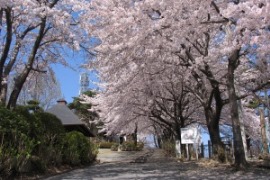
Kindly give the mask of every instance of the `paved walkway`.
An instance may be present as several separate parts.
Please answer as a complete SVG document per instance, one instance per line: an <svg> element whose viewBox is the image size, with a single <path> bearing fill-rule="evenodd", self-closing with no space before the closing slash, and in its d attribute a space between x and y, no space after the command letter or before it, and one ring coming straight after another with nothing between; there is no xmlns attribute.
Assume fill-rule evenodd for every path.
<svg viewBox="0 0 270 180"><path fill-rule="evenodd" d="M145 149L142 151L119 151L121 152L116 151L112 151L109 149L100 149L97 158L100 163L137 163L156 162L167 162L168 160L173 161L175 160L166 156L165 155L162 150L158 149Z"/></svg>
<svg viewBox="0 0 270 180"><path fill-rule="evenodd" d="M97 160L101 162L99 163L109 163L126 162L130 162L137 158L138 157L146 153L147 151L148 150L138 151L112 151L109 149L101 149L100 148L99 153L97 157Z"/></svg>
<svg viewBox="0 0 270 180"><path fill-rule="evenodd" d="M165 156L161 150L155 150L147 149L140 152L114 152L107 150L101 150L98 156L100 163L83 169L79 169L63 174L47 178L47 180L112 180L140 180L149 179L158 180L201 179L227 180L228 179L246 180L253 179L270 179L270 171L265 169L253 168L246 171L235 171L228 165L222 165L194 162L178 162Z"/></svg>

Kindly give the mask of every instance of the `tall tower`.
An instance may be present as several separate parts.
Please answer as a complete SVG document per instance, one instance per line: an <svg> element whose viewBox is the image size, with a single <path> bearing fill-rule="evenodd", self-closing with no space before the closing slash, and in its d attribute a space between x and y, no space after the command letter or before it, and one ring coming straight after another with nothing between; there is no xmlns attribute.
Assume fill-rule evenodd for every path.
<svg viewBox="0 0 270 180"><path fill-rule="evenodd" d="M79 93L80 95L88 90L89 84L89 78L87 73L81 73L80 78L80 89Z"/></svg>

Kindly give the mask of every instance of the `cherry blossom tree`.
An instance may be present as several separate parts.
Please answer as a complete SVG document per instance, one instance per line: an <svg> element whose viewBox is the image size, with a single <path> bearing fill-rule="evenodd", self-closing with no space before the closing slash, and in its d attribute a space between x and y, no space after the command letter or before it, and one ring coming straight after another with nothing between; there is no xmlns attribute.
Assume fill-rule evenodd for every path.
<svg viewBox="0 0 270 180"><path fill-rule="evenodd" d="M24 84L17 101L17 104L23 105L27 105L28 101L33 100L35 100L39 102L41 107L46 110L54 104L55 104L58 99L62 96L60 84L57 80L54 73L52 69L47 69L50 70L46 73L42 73L34 71L30 72L25 83ZM10 88L12 89L12 82L8 84L10 84Z"/></svg>
<svg viewBox="0 0 270 180"><path fill-rule="evenodd" d="M114 0L100 1L96 0L91 2L95 10L92 16L98 19L93 28L93 34L101 39L101 45L96 48L98 59L89 65L98 69L101 80L107 83L104 89L111 89L112 94L111 100L119 97L124 98L121 89L132 84L131 78L142 74L133 74L134 70L147 67L149 72L153 69L162 71L167 63L188 68L184 81L189 82L191 87L195 87L197 91L194 93L204 106L206 118L209 130L215 134L211 139L215 144L220 145L220 140L218 130L219 119L224 105L229 103L231 108L230 118L233 126L235 149L235 164L240 167L246 165L241 137L237 101L265 87L268 83L269 75L268 70L267 53L269 34L268 26L269 16L266 12L269 10L269 2L265 0L257 1L249 0L241 1L189 1L185 0L177 1L172 0L156 2L151 0L137 1L122 1ZM136 84L139 88L142 84L153 84L146 78L147 82ZM248 56L253 53L258 54L257 58L253 59ZM129 113L124 113L127 117L131 117ZM120 105L122 101L117 101ZM119 115L120 111L115 114Z"/></svg>
<svg viewBox="0 0 270 180"><path fill-rule="evenodd" d="M163 78L159 77L152 83L154 83L162 78L162 86L159 86L159 91L158 88L153 88L153 103L152 108L150 112L149 118L155 122L157 122L166 127L170 130L176 139L181 141L181 133L180 128L183 128L188 125L195 122L200 121L201 117L199 112L202 112L200 103L198 102L196 98L189 90L186 86L185 82L180 81L184 79L181 75L183 76L183 74L179 72L176 74L171 74L171 68L167 78L165 73L162 74ZM175 72L177 72L177 68L179 71L179 67L174 67L176 68ZM176 78L176 75L181 76Z"/></svg>
<svg viewBox="0 0 270 180"><path fill-rule="evenodd" d="M103 118L105 123L105 131L109 134L129 134L137 130L141 132L148 131L154 131L158 127L160 130L159 136L172 135L174 139L181 139L181 135L180 128L185 126L195 121L194 119L198 119L196 112L200 106L197 102L195 97L187 90L183 82L179 81L180 78L184 76L182 70L178 67L169 65L161 71L153 63L137 69L132 67L133 72L129 69L128 73L123 73L123 76L130 76L129 82L120 82L113 86L114 87L109 86L101 93L99 95L94 103L97 103L101 109L101 118ZM174 68L174 73L170 72Z"/></svg>
<svg viewBox="0 0 270 180"><path fill-rule="evenodd" d="M219 13L219 9L226 8L226 10L220 10L222 17L229 20L226 26L226 31L225 42L221 45L225 45L226 50L228 50L227 57L228 62L227 67L227 83L229 102L231 110L231 116L233 128L235 151L235 164L239 167L245 166L246 162L243 151L243 145L241 135L238 106L237 101L239 92L236 91L238 85L237 81L241 82L245 81L245 92L256 91L263 88L266 85L268 85L269 73L264 70L269 68L269 64L266 60L268 54L264 52L264 48L269 46L265 40L260 41L260 39L269 37L269 31L266 29L269 16L265 14L265 11L269 10L269 2L265 1L260 1L256 2L252 1L242 1L244 2L224 3L219 4L220 8L216 8ZM258 56L258 59L251 59L247 56L254 51L254 43L259 46L255 51ZM250 21L251 15L254 19ZM242 73L241 75L236 73ZM251 84L250 81L254 81Z"/></svg>
<svg viewBox="0 0 270 180"><path fill-rule="evenodd" d="M74 51L90 53L90 49L91 45L90 40L89 27L91 23L88 13L91 9L89 0L30 0L26 1L20 0L18 1L1 1L0 10L0 16L1 22L0 26L1 30L0 38L3 43L0 46L0 77L1 83L0 87L2 103L5 103L7 98L7 107L12 108L16 105L16 102L23 85L31 71L46 71L46 67L40 69L38 65L42 62L44 64L56 63L67 64L66 59L70 51ZM23 67L20 73L14 81L14 87L9 97L7 97L7 82L9 82L10 75L14 70L16 64L20 64Z"/></svg>
<svg viewBox="0 0 270 180"><path fill-rule="evenodd" d="M182 65L179 61L180 54L178 52L180 43L190 43L191 39L181 38L183 32L182 31L186 30L187 35L190 35L189 30L197 25L199 20L195 21L193 25L189 18L188 20L188 13L196 11L196 7L198 7L202 4L197 4L192 7L194 10L186 8L182 8L183 2L181 3L169 2L173 4L156 4L146 0L143 4L135 4L131 6L131 10L125 11L126 17L131 16L131 17L125 19L128 26L123 26L116 21L117 30L112 32L113 34L105 34L103 32L97 35L102 38L106 35L106 44L104 41L97 51L102 53L101 62L98 62L101 67L103 62L108 63L103 59L108 58L117 58L119 63L119 57L113 57L114 53L112 52L122 52L121 49L123 47L127 53L126 47L131 52L128 57L125 56L123 50L123 56L122 60L127 61L122 64L125 64L128 60L132 61L136 60L137 61L147 57L148 63L149 63L154 59L159 59L161 63L168 63L178 65ZM114 42L117 36L117 31L118 29L123 32L132 33L132 39L126 41ZM145 23L143 28L146 28L148 32L141 34L139 30L141 27L141 20ZM221 142L217 130L217 137L213 138L213 143L213 144ZM181 14L187 14L186 18L179 19L175 17L179 14L179 9ZM114 48L114 47L118 48L110 50L110 54L104 53L108 50L105 48ZM218 120L213 128L210 129L216 130L218 127ZM115 69L112 64L110 68L106 63L108 73L111 68ZM132 16L137 20L133 25L131 20ZM167 16L160 16L161 8L163 14L169 13ZM111 28L111 26L105 26L103 30L109 32L107 28ZM117 6L123 5L125 8L130 6L126 4L121 3ZM136 11L136 6L143 9L140 9L140 11ZM109 37L116 35L110 42ZM211 102L206 104L211 107L212 103ZM114 24L110 19L110 25ZM209 41L209 39L206 35L206 41ZM151 6L158 6L156 7L151 9ZM214 122L217 118L213 116ZM192 69L190 72L196 73ZM187 79L191 76L187 74ZM208 49L207 43L205 49ZM140 39L143 43L139 43ZM194 83L190 85L194 87ZM175 14L170 13L170 12L175 12ZM191 57L190 52L188 57ZM131 12L134 14L127 14ZM127 42L130 44L123 44ZM177 22L181 20L181 23ZM133 27L131 29L127 27ZM181 32L177 31L181 29ZM200 36L200 33L196 34ZM105 72L100 74L106 74ZM180 38L175 38L179 36ZM107 43L112 43L107 45ZM117 11L118 9L113 10ZM143 29L144 33L145 29ZM122 29L127 28L129 29Z"/></svg>

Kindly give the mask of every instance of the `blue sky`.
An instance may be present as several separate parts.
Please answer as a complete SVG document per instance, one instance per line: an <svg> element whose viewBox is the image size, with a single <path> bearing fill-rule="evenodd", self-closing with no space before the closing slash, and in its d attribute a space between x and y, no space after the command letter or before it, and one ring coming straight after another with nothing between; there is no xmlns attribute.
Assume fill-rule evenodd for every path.
<svg viewBox="0 0 270 180"><path fill-rule="evenodd" d="M88 60L89 56L85 56L85 55L82 51L80 52L76 52L69 50L66 51L66 56L67 62L73 68L66 67L60 64L54 65L52 65L53 68L56 74L57 79L61 86L61 89L63 97L59 98L63 98L69 103L73 101L73 97L77 97L79 94L80 85L79 81L80 75L81 73L86 72L89 74L90 85L89 86L90 89L95 89L98 87L92 83L91 82L91 81L96 82L98 81L97 78L94 73L89 71L85 69L80 68L80 66L86 62ZM91 43L93 47L101 43L97 38L92 37L90 40L90 44Z"/></svg>
<svg viewBox="0 0 270 180"><path fill-rule="evenodd" d="M91 89L95 89L96 87L91 81L97 82L97 79L93 73L84 69L79 68L79 64L72 63L70 62L73 68L73 69L66 67L62 65L54 65L52 66L56 74L57 79L61 86L61 89L63 97L58 97L60 98L58 99L63 98L69 103L73 101L73 98L71 97L77 97L79 94L80 85L79 82L80 74L83 72L87 72L89 75L90 84L89 87Z"/></svg>
<svg viewBox="0 0 270 180"><path fill-rule="evenodd" d="M60 84L63 97L58 97L60 98L64 98L68 103L72 102L72 97L74 97L78 96L79 88L79 77L80 73L79 71L75 71L67 67L65 67L62 65L54 65L53 68L56 74L57 79Z"/></svg>

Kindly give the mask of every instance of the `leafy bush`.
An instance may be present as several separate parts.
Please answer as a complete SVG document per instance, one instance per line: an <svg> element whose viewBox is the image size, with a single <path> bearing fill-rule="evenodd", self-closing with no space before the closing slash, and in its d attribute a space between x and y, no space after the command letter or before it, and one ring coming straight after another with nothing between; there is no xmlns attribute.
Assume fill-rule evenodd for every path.
<svg viewBox="0 0 270 180"><path fill-rule="evenodd" d="M99 151L97 150L99 149L98 145L97 145L94 143L90 141L89 140L90 146L89 158L90 162L96 161L95 160Z"/></svg>
<svg viewBox="0 0 270 180"><path fill-rule="evenodd" d="M63 158L64 162L70 165L74 165L85 164L89 163L95 159L97 151L95 150L98 148L94 147L93 149L94 144L92 142L90 145L90 142L82 133L74 131L67 133L63 140ZM92 145L92 149L91 147Z"/></svg>
<svg viewBox="0 0 270 180"><path fill-rule="evenodd" d="M31 129L31 123L27 121L24 115L14 112L0 106L0 173L3 174L9 175L13 174L17 174L23 166L25 164L26 164L38 142L31 138L29 129ZM28 114L30 119L31 115Z"/></svg>
<svg viewBox="0 0 270 180"><path fill-rule="evenodd" d="M27 121L30 125L27 131L29 136L37 145L33 150L32 155L36 155L35 161L30 160L33 162L33 166L38 163L37 159L41 161L44 166L57 165L61 163L62 159L62 151L60 143L61 143L63 135L65 131L63 126L61 122L55 115L48 113L40 111L33 111L36 113L29 113L32 109L27 106L26 107L22 106L18 106L14 111L19 116L23 116ZM41 170L33 168L38 171L44 171L42 166L36 166L42 168ZM34 108L37 109L39 108Z"/></svg>
<svg viewBox="0 0 270 180"><path fill-rule="evenodd" d="M47 165L59 165L62 161L62 148L61 143L64 136L65 130L60 120L54 115L49 113L43 112L37 112L39 113L35 113L36 120L40 122L39 132L38 132L40 144L38 150L38 156L45 161Z"/></svg>
<svg viewBox="0 0 270 180"><path fill-rule="evenodd" d="M120 149L123 151L139 151L143 149L144 145L142 142L138 143L137 142L137 147L134 142L127 142L129 141L125 142L120 146Z"/></svg>
<svg viewBox="0 0 270 180"><path fill-rule="evenodd" d="M121 150L124 151L132 151L136 150L136 147L134 143L132 142L124 142L120 147Z"/></svg>
<svg viewBox="0 0 270 180"><path fill-rule="evenodd" d="M144 143L142 142L138 142L137 145L137 151L141 151L144 147Z"/></svg>
<svg viewBox="0 0 270 180"><path fill-rule="evenodd" d="M106 148L110 149L112 145L116 144L113 142L108 142L104 141L99 143L99 148Z"/></svg>
<svg viewBox="0 0 270 180"><path fill-rule="evenodd" d="M119 144L118 143L114 143L111 147L111 151L118 151Z"/></svg>
<svg viewBox="0 0 270 180"><path fill-rule="evenodd" d="M162 149L166 152L165 153L171 156L175 156L176 155L175 148L175 143L170 141L163 141L162 145Z"/></svg>
<svg viewBox="0 0 270 180"><path fill-rule="evenodd" d="M98 147L89 141L83 134L76 132L65 133L64 127L59 119L54 115L40 111L32 111L27 107L20 106L12 111L0 106L0 177L5 176L9 178L12 175L16 175L20 173L44 173L49 166L55 166L65 163L73 165L85 164L94 161L98 152Z"/></svg>

